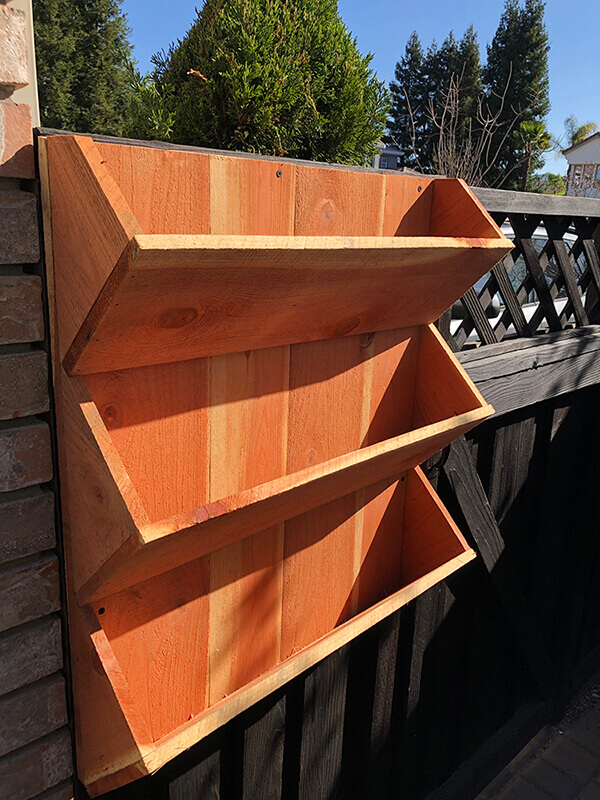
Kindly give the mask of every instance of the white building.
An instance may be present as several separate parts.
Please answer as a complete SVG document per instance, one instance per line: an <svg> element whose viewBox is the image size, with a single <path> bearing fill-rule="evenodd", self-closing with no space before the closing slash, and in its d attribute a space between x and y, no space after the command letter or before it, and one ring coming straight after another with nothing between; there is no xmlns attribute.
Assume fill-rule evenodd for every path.
<svg viewBox="0 0 600 800"><path fill-rule="evenodd" d="M567 176L566 195L582 196L600 198L600 132L597 132L562 152L569 164Z"/></svg>

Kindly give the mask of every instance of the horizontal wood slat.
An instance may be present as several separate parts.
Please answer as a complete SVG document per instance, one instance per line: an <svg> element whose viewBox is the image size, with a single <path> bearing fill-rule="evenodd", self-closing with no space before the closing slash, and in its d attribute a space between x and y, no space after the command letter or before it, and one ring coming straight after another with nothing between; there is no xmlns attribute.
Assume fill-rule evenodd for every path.
<svg viewBox="0 0 600 800"><path fill-rule="evenodd" d="M496 416L600 382L600 325L591 327L504 342L497 345L459 354L459 359L487 401L494 406Z"/></svg>
<svg viewBox="0 0 600 800"><path fill-rule="evenodd" d="M0 275L0 340L0 344L9 344L41 341L44 337L44 326L41 279L38 275L16 274L12 275Z"/></svg>
<svg viewBox="0 0 600 800"><path fill-rule="evenodd" d="M49 427L45 422L37 421L24 421L20 425L17 421L0 429L0 492L12 491L40 484L51 480L53 473Z"/></svg>
<svg viewBox="0 0 600 800"><path fill-rule="evenodd" d="M14 419L43 413L49 410L47 354L42 351L24 351L0 354L0 385L2 389L0 396L0 420Z"/></svg>
<svg viewBox="0 0 600 800"><path fill-rule="evenodd" d="M31 800L47 790L56 788L58 784L69 780L73 772L71 740L68 729L62 729L31 744L10 753L0 759L0 785L11 800ZM63 786L60 791L65 791Z"/></svg>
<svg viewBox="0 0 600 800"><path fill-rule="evenodd" d="M54 548L56 542L54 508L54 494L39 487L31 487L19 491L6 494L0 500L0 564Z"/></svg>
<svg viewBox="0 0 600 800"><path fill-rule="evenodd" d="M432 323L456 295L468 289L472 282L508 251L506 239L455 239L448 237L193 236L139 235L128 245L63 361L68 374L93 373L193 358ZM384 279L388 290L382 295L381 286ZM452 282L442 279L447 274L454 276Z"/></svg>
<svg viewBox="0 0 600 800"><path fill-rule="evenodd" d="M473 192L483 205L490 213L509 214L537 214L557 216L578 216L600 218L600 200L586 197L557 196L523 192L474 187Z"/></svg>

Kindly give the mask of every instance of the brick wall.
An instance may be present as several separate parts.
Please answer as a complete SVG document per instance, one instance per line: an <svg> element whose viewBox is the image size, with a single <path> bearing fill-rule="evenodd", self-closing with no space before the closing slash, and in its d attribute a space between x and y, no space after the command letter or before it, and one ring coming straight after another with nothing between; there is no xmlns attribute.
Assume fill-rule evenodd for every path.
<svg viewBox="0 0 600 800"><path fill-rule="evenodd" d="M13 101L13 90L28 83L25 13L0 2L0 798L8 800L68 800L73 797L71 743L68 729L63 666L61 596L55 531L51 421L48 379L48 347L44 319L38 207L30 107Z"/></svg>

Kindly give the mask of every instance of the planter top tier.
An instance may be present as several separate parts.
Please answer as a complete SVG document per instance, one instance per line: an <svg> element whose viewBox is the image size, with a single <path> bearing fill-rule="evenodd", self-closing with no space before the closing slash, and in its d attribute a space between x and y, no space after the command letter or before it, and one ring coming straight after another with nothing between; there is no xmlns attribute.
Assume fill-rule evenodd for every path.
<svg viewBox="0 0 600 800"><path fill-rule="evenodd" d="M48 253L52 258L53 369L56 393L79 775L92 797L152 771L467 563L475 556L417 465L493 413L433 326L433 321L512 248L463 182L179 149L173 150L56 134L39 141Z"/></svg>
<svg viewBox="0 0 600 800"><path fill-rule="evenodd" d="M61 334L61 351L68 374L86 374L431 323L509 250L509 244L463 182L350 171L93 142L90 138L59 136L49 138L50 176L59 211L71 217L72 236L64 243L64 266L57 275L57 293L69 299L72 313Z"/></svg>

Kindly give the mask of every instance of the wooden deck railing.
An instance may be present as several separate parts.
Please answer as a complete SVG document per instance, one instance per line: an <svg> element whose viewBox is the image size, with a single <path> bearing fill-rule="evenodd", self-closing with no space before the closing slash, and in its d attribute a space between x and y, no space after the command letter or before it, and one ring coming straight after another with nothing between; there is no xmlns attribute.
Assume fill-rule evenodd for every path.
<svg viewBox="0 0 600 800"><path fill-rule="evenodd" d="M594 324L600 321L600 262L594 237L600 223L600 200L584 198L562 197L487 189L474 189L475 193L499 226L509 223L514 239L514 250L489 273L482 286L470 289L462 299L462 321L452 320L452 310L448 310L439 321L439 328L454 351L460 351L474 346L496 344L507 338L524 337ZM500 300L500 309L491 320L486 312L496 295Z"/></svg>

